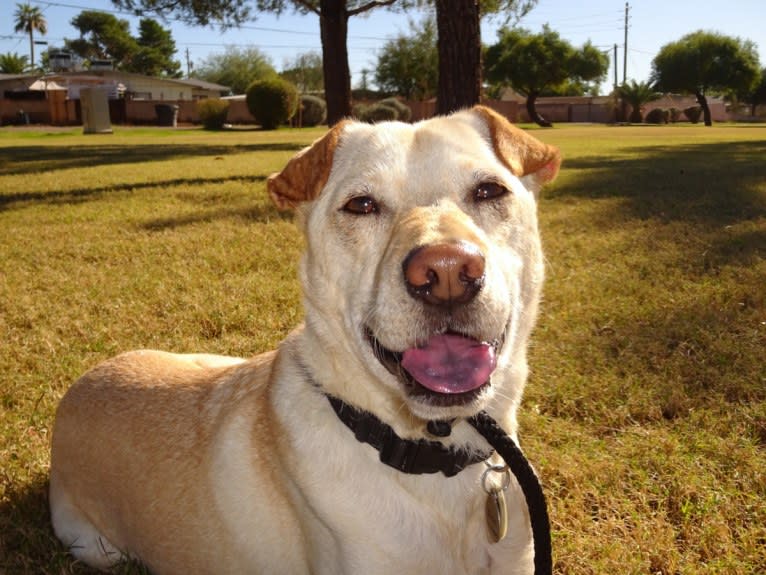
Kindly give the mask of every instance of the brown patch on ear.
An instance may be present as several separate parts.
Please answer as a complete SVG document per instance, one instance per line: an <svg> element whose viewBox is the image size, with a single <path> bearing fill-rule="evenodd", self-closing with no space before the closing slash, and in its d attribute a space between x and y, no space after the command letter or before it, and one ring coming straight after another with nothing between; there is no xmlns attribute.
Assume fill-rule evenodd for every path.
<svg viewBox="0 0 766 575"><path fill-rule="evenodd" d="M283 209L296 208L300 203L315 199L320 193L327 181L332 165L334 153L344 127L349 121L341 121L335 125L322 137L290 159L285 167L281 172L273 174L267 179L267 189L270 196L278 208Z"/></svg>
<svg viewBox="0 0 766 575"><path fill-rule="evenodd" d="M561 161L560 152L556 147L543 143L526 132L511 124L504 116L485 106L475 106L472 111L480 115L488 125L493 146L496 154L515 176L522 177L532 175L539 186L553 181L557 175Z"/></svg>

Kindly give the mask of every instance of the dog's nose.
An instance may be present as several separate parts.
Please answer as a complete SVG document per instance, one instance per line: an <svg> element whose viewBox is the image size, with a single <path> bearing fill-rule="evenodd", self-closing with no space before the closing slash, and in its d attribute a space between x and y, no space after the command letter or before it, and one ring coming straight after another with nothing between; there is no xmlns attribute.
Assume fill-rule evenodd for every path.
<svg viewBox="0 0 766 575"><path fill-rule="evenodd" d="M485 270L485 258L478 247L468 242L450 242L421 246L411 251L403 262L404 277L409 292L413 297L434 305L452 305L469 303L479 291L483 283Z"/></svg>

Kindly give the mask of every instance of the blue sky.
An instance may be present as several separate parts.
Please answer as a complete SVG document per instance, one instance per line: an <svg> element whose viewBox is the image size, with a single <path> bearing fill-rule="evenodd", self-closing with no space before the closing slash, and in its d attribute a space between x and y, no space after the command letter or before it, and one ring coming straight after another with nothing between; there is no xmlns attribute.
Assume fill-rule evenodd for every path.
<svg viewBox="0 0 766 575"><path fill-rule="evenodd" d="M762 66L766 66L766 11L763 0L731 0L727 2L704 0L635 0L630 3L628 36L627 79L648 80L652 59L663 45L697 29L711 30L754 41L758 46ZM256 46L269 56L278 71L290 59L303 52L321 51L318 17L286 13L281 16L261 15L241 29L222 32L216 28L189 27L173 20L162 24L172 30L178 49L177 57L186 68L186 49L195 65L211 54L224 51L227 45ZM537 6L520 24L536 32L546 23L575 45L580 45L589 39L612 57L614 44L618 45L618 78L622 82L625 5L624 0L593 0L577 3L567 0L539 0ZM386 40L409 31L409 20L419 21L426 16L421 12L404 13L378 9L365 16L352 17L349 27L349 61L355 85L360 81L362 69L374 69L378 52ZM40 39L48 41L51 46L61 45L64 38L75 38L77 33L69 23L83 9L103 9L130 21L132 33L137 34L138 19L116 11L109 0L27 0L42 10L48 22L48 34ZM18 0L0 0L0 53L13 52L29 54L28 40L13 31L13 15ZM486 43L494 42L501 19L495 18L482 22L482 40ZM604 87L608 92L613 79L613 63ZM36 54L45 48L37 45Z"/></svg>

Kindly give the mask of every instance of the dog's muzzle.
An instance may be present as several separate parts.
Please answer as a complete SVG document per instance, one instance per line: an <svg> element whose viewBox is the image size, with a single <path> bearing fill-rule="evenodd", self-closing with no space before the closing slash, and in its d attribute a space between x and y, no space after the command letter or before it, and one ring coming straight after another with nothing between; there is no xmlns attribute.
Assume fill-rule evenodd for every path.
<svg viewBox="0 0 766 575"><path fill-rule="evenodd" d="M426 308L429 314L443 317L442 327L416 346L408 348L400 352L385 348L370 329L366 329L366 335L375 355L388 371L399 379L407 393L433 405L445 407L466 404L476 399L490 383L490 377L496 366L496 359L501 343L500 338L490 342L449 329L450 317L473 301L484 285L485 273L485 257L475 244L465 241L448 241L420 246L410 251L402 262L403 280L408 294Z"/></svg>

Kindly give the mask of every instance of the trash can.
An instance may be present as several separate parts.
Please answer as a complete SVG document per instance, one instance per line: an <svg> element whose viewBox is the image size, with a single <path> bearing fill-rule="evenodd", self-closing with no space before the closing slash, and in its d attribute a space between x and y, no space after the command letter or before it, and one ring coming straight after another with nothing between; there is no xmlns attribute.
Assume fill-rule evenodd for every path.
<svg viewBox="0 0 766 575"><path fill-rule="evenodd" d="M97 134L112 133L109 109L108 94L104 89L98 88L83 88L80 92L81 109L83 125L85 134Z"/></svg>
<svg viewBox="0 0 766 575"><path fill-rule="evenodd" d="M159 126L173 127L177 127L177 121L179 105L159 104L154 106L157 117Z"/></svg>
<svg viewBox="0 0 766 575"><path fill-rule="evenodd" d="M29 125L30 123L30 119L28 114L22 109L20 109L17 113L17 125Z"/></svg>

